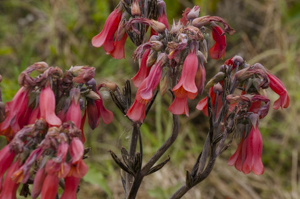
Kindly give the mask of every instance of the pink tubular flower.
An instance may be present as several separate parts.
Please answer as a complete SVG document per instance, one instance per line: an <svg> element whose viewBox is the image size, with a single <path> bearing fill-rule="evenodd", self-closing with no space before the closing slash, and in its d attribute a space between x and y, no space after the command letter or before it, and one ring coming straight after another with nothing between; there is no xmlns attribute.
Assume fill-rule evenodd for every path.
<svg viewBox="0 0 300 199"><path fill-rule="evenodd" d="M21 87L18 91L14 97L12 101L6 103L6 108L7 116L0 126L0 135L4 135L9 140L13 138L14 134L16 134L23 126L23 125L27 123L28 117L24 117L24 115L27 111L28 107L27 108L28 100L28 96L29 90L24 87Z"/></svg>
<svg viewBox="0 0 300 199"><path fill-rule="evenodd" d="M142 57L140 67L138 72L132 79L132 81L135 87L139 87L143 81L148 75L150 71L151 67L147 67L147 60L150 53L151 49L146 49Z"/></svg>
<svg viewBox="0 0 300 199"><path fill-rule="evenodd" d="M21 163L18 158L18 160L15 161L8 170L8 171L5 177L4 184L3 188L0 195L0 199L16 199L16 192L18 188L19 184L19 183L14 182L11 178L12 174L21 167Z"/></svg>
<svg viewBox="0 0 300 199"><path fill-rule="evenodd" d="M145 113L147 105L149 101L147 100L142 99L141 94L140 94L142 89L143 89L146 87L147 79L145 79L140 86L136 94L135 100L133 104L127 112L127 114L126 114L130 119L134 121L138 121L143 122L144 118L145 120Z"/></svg>
<svg viewBox="0 0 300 199"><path fill-rule="evenodd" d="M127 38L127 33L124 33L123 37L119 40L116 38L116 40L114 42L114 49L113 51L109 53L114 59L120 59L125 58L124 46Z"/></svg>
<svg viewBox="0 0 300 199"><path fill-rule="evenodd" d="M73 139L72 137L72 140L70 144L70 154L72 158L72 161L71 159L72 164L76 163L77 162L81 159L82 159L84 151L84 147L82 141L78 138L74 137Z"/></svg>
<svg viewBox="0 0 300 199"><path fill-rule="evenodd" d="M215 42L215 43L209 50L210 57L213 59L217 59L224 58L225 54L226 44L226 38L225 33L222 29L222 28L217 25L212 25L212 32L213 38Z"/></svg>
<svg viewBox="0 0 300 199"><path fill-rule="evenodd" d="M40 118L40 109L41 108L37 107L35 108L34 108L29 117L28 124L34 124L36 120Z"/></svg>
<svg viewBox="0 0 300 199"><path fill-rule="evenodd" d="M64 141L62 141L59 146L58 148L57 157L47 161L45 169L48 174L52 175L56 175L60 178L65 178L68 174L70 170L70 165L65 162L65 161L69 147L68 143L67 143Z"/></svg>
<svg viewBox="0 0 300 199"><path fill-rule="evenodd" d="M97 91L95 92L99 95L100 99L96 100L95 101L97 108L104 123L107 124L111 123L113 119L113 113L105 108L103 104L103 100L99 92Z"/></svg>
<svg viewBox="0 0 300 199"><path fill-rule="evenodd" d="M47 175L47 174L44 169L45 168L40 168L35 175L33 183L33 187L31 193L33 199L36 199L39 195L40 194L42 189L43 183Z"/></svg>
<svg viewBox="0 0 300 199"><path fill-rule="evenodd" d="M187 97L183 98L178 98L176 96L174 100L168 109L172 113L176 115L186 114L184 115L189 116L188 99Z"/></svg>
<svg viewBox="0 0 300 199"><path fill-rule="evenodd" d="M77 178L72 176L70 177L66 177L65 180L65 186L64 191L61 197L59 198L62 199L74 199L78 198L76 196L77 190L80 180L80 178Z"/></svg>
<svg viewBox="0 0 300 199"><path fill-rule="evenodd" d="M262 137L259 130L257 124L256 127L252 127L251 131L247 137L243 137L237 148L236 152L231 156L228 162L230 166L234 165L237 170L241 171L246 174L250 173L252 171L255 175L260 175L264 173L264 166L263 166L261 158L263 142L262 141Z"/></svg>
<svg viewBox="0 0 300 199"><path fill-rule="evenodd" d="M0 193L2 189L2 179L6 171L10 166L14 159L15 155L14 151L11 151L8 144L2 150L1 148L0 155Z"/></svg>
<svg viewBox="0 0 300 199"><path fill-rule="evenodd" d="M108 53L109 53L113 52L115 47L114 44L114 36L116 31L117 31L119 24L121 20L122 15L122 11L120 8L116 8L109 16L106 21L103 29L99 34L93 37L92 41L92 45L95 47L99 47L103 46L103 49Z"/></svg>
<svg viewBox="0 0 300 199"><path fill-rule="evenodd" d="M275 76L270 73L267 73L267 75L270 81L270 88L276 93L280 96L279 99L276 100L273 105L273 109L278 109L279 107L283 108L287 108L289 105L289 103L290 99L286 89L281 81Z"/></svg>
<svg viewBox="0 0 300 199"><path fill-rule="evenodd" d="M157 21L162 23L167 27L165 28L169 29L169 27L166 11L166 5L164 1L163 0L159 0L157 1L158 5L158 13L159 15Z"/></svg>
<svg viewBox="0 0 300 199"><path fill-rule="evenodd" d="M182 72L179 80L177 84L172 90L173 91L175 96L179 98L184 98L188 97L189 99L193 99L197 96L198 90L195 83L195 79L198 67L198 59L196 53L197 52L191 52L186 58L184 62Z"/></svg>
<svg viewBox="0 0 300 199"><path fill-rule="evenodd" d="M65 121L72 121L78 129L79 128L81 127L81 111L79 101L75 101L77 100L73 98L65 117Z"/></svg>
<svg viewBox="0 0 300 199"><path fill-rule="evenodd" d="M31 153L24 164L16 171L12 174L11 178L17 183L21 183L20 182L24 184L27 182L30 176L30 169L32 165L42 154L44 150L40 147L31 152Z"/></svg>
<svg viewBox="0 0 300 199"><path fill-rule="evenodd" d="M158 85L160 81L162 74L162 65L163 65L162 61L158 61L154 66L152 66L151 70L147 78L146 79L146 84L145 88L141 89L140 92L141 98L145 100L151 100L153 96L153 92Z"/></svg>
<svg viewBox="0 0 300 199"><path fill-rule="evenodd" d="M40 105L40 111L41 117L45 119L48 124L52 126L60 126L62 122L61 121L55 114L55 96L52 89L51 90L50 86L45 86L47 87L43 88L41 92L39 101Z"/></svg>
<svg viewBox="0 0 300 199"><path fill-rule="evenodd" d="M68 175L69 177L72 176L77 178L81 178L86 174L88 170L88 166L86 165L82 159L83 155L84 149L83 143L77 138L73 138L71 142L70 150L71 162L72 165L70 171Z"/></svg>
<svg viewBox="0 0 300 199"><path fill-rule="evenodd" d="M54 199L56 198L57 190L58 190L59 178L55 175L48 174L45 179L43 183L41 194L41 199Z"/></svg>

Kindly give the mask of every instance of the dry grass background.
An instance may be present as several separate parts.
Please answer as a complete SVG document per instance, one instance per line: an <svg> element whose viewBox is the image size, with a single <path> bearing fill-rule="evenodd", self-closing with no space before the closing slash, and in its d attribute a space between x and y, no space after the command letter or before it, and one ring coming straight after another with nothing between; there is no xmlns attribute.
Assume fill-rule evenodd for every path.
<svg viewBox="0 0 300 199"><path fill-rule="evenodd" d="M300 198L300 172L299 168L300 138L298 134L300 127L300 94L299 90L300 80L299 68L300 64L300 2L296 0L191 0L166 0L169 20L179 18L182 10L187 6L199 5L201 9L201 15L207 14L220 16L227 20L238 32L232 36L227 36L228 46L225 59L237 54L243 56L250 64L260 62L280 78L288 89L291 99L290 107L286 110L270 111L269 115L260 124L260 129L264 139L263 160L265 167L265 173L259 177L253 174L245 175L228 166L227 161L236 148L236 143L217 160L215 167L211 175L202 183L191 190L184 198L189 199L220 199L228 198L233 199L263 198L270 199L295 199ZM90 43L91 38L100 31L106 18L118 1L100 0L0 0L0 73L4 78L1 87L6 101L11 99L18 87L17 82L17 74L27 66L37 61L44 60L50 64L68 68L72 65L81 65L86 64L96 67L98 81L109 80L114 81L121 85L135 74L137 67L129 58L134 46L128 41L126 45L126 60L114 60L107 56L102 49L93 48ZM124 198L120 177L120 172L112 161L106 150L111 149L119 154L119 149L123 146L127 147L131 128L124 117L118 111L104 91L105 103L115 114L114 123L107 125L102 124L93 133L86 127L87 139L86 146L91 146L92 150L88 162L90 170L87 176L83 179L78 198ZM171 161L160 171L145 179L138 194L138 198L148 199L153 198L167 198L185 181L185 169L191 169L202 147L207 131L207 118L194 108L198 101L190 102L190 118L181 116L181 128L179 137L174 146L165 154L171 156ZM142 133L145 144L144 159L148 159L168 136L171 130L171 115L165 110L170 102L169 96L159 97L142 127ZM223 62L222 61L210 60L206 67L209 79ZM269 96L273 101L278 97L270 92Z"/></svg>

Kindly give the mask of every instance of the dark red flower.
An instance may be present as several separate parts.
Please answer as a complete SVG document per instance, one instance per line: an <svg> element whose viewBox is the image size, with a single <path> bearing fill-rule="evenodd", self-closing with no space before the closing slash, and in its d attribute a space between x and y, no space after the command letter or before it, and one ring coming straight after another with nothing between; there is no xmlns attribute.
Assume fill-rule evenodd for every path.
<svg viewBox="0 0 300 199"><path fill-rule="evenodd" d="M215 42L215 43L209 50L210 57L213 59L217 59L224 58L225 54L226 44L226 38L225 33L222 28L217 25L213 24L215 25L210 26L212 27L212 32L213 38Z"/></svg>

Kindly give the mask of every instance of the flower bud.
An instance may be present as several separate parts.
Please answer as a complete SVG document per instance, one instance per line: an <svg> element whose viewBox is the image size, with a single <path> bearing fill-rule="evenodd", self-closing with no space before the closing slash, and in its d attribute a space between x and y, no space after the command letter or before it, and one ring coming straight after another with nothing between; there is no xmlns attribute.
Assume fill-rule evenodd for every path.
<svg viewBox="0 0 300 199"><path fill-rule="evenodd" d="M194 6L191 11L187 14L187 18L188 20L192 20L198 17L200 12L200 7L198 6Z"/></svg>
<svg viewBox="0 0 300 199"><path fill-rule="evenodd" d="M232 94L226 96L226 100L231 104L239 102L241 98L240 95Z"/></svg>
<svg viewBox="0 0 300 199"><path fill-rule="evenodd" d="M152 19L151 22L151 26L156 32L160 33L164 33L166 29L166 26L162 23Z"/></svg>
<svg viewBox="0 0 300 199"><path fill-rule="evenodd" d="M242 57L237 55L233 57L232 60L234 64L234 65L238 65L241 66L244 61Z"/></svg>
<svg viewBox="0 0 300 199"><path fill-rule="evenodd" d="M226 74L222 72L218 72L214 77L210 79L208 83L206 84L206 88L209 88L213 86L214 84L219 82L224 79L225 75Z"/></svg>
<svg viewBox="0 0 300 199"><path fill-rule="evenodd" d="M158 51L155 51L151 50L150 54L149 54L147 59L146 66L149 67L151 66L156 62L158 53L156 52Z"/></svg>
<svg viewBox="0 0 300 199"><path fill-rule="evenodd" d="M49 67L47 63L45 62L37 62L34 64L38 67L36 69L37 71L42 73L43 72Z"/></svg>
<svg viewBox="0 0 300 199"><path fill-rule="evenodd" d="M79 102L80 94L80 89L78 88L72 88L70 92L70 98L72 99L73 98L74 99L76 104Z"/></svg>
<svg viewBox="0 0 300 199"><path fill-rule="evenodd" d="M151 48L156 51L161 51L162 50L164 46L162 42L158 41L152 41L150 42L151 44Z"/></svg>
<svg viewBox="0 0 300 199"><path fill-rule="evenodd" d="M172 27L170 31L171 34L175 35L181 32L180 30L184 27L183 26L180 21L176 24L175 20L173 18L173 23Z"/></svg>
<svg viewBox="0 0 300 199"><path fill-rule="evenodd" d="M132 16L140 16L141 14L141 12L139 4L137 0L133 0L131 8L131 12Z"/></svg>
<svg viewBox="0 0 300 199"><path fill-rule="evenodd" d="M87 82L86 81L86 85L90 87L90 89L91 87L94 92L96 89L96 82L94 78L93 78Z"/></svg>
<svg viewBox="0 0 300 199"><path fill-rule="evenodd" d="M110 91L114 91L118 88L117 84L116 84L113 82L108 81L104 83L103 82L104 87L108 88Z"/></svg>
<svg viewBox="0 0 300 199"><path fill-rule="evenodd" d="M220 95L223 91L223 88L221 84L219 83L218 83L214 85L213 88L213 92L215 93L219 92Z"/></svg>
<svg viewBox="0 0 300 199"><path fill-rule="evenodd" d="M2 81L2 76L0 74L0 84Z"/></svg>
<svg viewBox="0 0 300 199"><path fill-rule="evenodd" d="M100 99L99 95L93 91L89 91L85 96L88 98L95 100L96 100Z"/></svg>

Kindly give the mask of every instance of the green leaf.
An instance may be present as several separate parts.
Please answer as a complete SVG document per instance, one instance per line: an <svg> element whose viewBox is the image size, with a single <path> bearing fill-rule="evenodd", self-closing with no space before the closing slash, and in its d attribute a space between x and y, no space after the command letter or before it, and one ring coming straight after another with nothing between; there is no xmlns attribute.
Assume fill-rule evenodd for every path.
<svg viewBox="0 0 300 199"><path fill-rule="evenodd" d="M98 185L98 186L102 188L109 197L110 198L112 198L112 193L109 188L107 184L106 180L102 173L99 172L93 165L94 164L88 164L89 168L89 170L87 174L83 177L83 181L84 180L89 183Z"/></svg>

